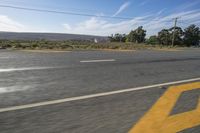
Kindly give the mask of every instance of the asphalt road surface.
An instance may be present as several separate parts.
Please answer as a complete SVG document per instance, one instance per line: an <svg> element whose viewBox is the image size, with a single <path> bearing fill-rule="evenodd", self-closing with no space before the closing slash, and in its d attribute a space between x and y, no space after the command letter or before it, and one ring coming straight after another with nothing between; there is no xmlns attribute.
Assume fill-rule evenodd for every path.
<svg viewBox="0 0 200 133"><path fill-rule="evenodd" d="M0 133L123 133L128 132L133 133L170 132L193 133L200 133L200 49L183 49L185 50L164 51L148 50L119 52L107 51L85 51L63 52L34 52L16 51L0 50Z"/></svg>

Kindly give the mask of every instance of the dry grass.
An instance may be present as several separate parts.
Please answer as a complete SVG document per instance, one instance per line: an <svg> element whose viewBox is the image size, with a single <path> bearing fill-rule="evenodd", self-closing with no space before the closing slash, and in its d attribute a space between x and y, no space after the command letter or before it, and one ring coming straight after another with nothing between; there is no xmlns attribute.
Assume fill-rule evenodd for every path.
<svg viewBox="0 0 200 133"><path fill-rule="evenodd" d="M159 45L151 45L143 43L138 44L134 43L115 42L99 43L95 43L84 41L42 41L19 41L21 40L16 41L12 41L6 40L8 41L1 41L0 46L7 48L15 49L20 50L28 50L31 52L30 50L34 50L36 52L42 52L46 51L51 52L59 52L75 50L105 50L109 51L114 50L121 51L142 50L146 49L163 50L175 50L176 47L165 46Z"/></svg>

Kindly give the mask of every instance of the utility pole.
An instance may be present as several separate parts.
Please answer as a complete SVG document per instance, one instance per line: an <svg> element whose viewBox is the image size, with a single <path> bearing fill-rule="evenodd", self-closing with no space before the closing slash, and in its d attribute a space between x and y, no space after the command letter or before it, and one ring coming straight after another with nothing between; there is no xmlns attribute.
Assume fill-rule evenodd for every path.
<svg viewBox="0 0 200 133"><path fill-rule="evenodd" d="M174 27L174 31L173 29L174 33L173 31L172 44L172 48L174 46L175 34L176 27L177 23L178 17L175 18Z"/></svg>

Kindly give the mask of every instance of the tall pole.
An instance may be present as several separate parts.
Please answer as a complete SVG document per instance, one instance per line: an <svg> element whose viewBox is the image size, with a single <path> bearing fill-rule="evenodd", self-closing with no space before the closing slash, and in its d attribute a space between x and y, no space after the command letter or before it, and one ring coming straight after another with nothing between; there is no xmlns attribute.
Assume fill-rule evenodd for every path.
<svg viewBox="0 0 200 133"><path fill-rule="evenodd" d="M178 17L175 18L174 27L174 31L173 29L174 33L173 31L172 44L172 48L174 46L175 34L176 27L177 23Z"/></svg>

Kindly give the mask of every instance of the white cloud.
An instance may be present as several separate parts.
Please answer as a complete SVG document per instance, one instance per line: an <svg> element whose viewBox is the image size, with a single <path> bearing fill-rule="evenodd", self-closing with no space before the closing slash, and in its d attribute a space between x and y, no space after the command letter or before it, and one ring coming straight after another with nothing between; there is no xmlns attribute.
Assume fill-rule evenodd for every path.
<svg viewBox="0 0 200 133"><path fill-rule="evenodd" d="M71 30L71 26L68 24L63 24L64 28L67 30Z"/></svg>
<svg viewBox="0 0 200 133"><path fill-rule="evenodd" d="M53 30L53 26L52 28L33 26L35 25L29 26L27 26L20 23L5 15L0 15L0 31L5 31L26 32L61 32L79 34L99 35L103 36L107 36L116 33L128 33L133 29L137 28L137 27L142 25L147 31L147 36L154 35L152 34L157 34L157 32L164 28L169 28L173 26L173 19L176 17L181 17L178 19L178 23L177 25L182 27L184 28L190 24L196 24L200 27L200 10L198 10L184 11L167 15L163 16L164 15L157 15L163 13L164 9L159 12L151 15L138 17L134 18L130 20L126 20L118 22L111 22L100 17L92 17L79 23L73 24L64 23L62 24L64 31L57 29L57 28Z"/></svg>
<svg viewBox="0 0 200 133"><path fill-rule="evenodd" d="M200 15L199 11L195 10L191 10L193 11L189 11L177 13L171 14L167 16L162 17L158 17L148 22L147 22L143 25L144 27L147 31L148 36L150 35L157 34L161 29L166 28L171 28L173 26L173 22L175 17L181 17L178 20L177 26L182 26L180 27L184 28L189 25L191 24L195 24L199 19L200 21ZM186 22L186 21L188 22L183 24L182 22Z"/></svg>
<svg viewBox="0 0 200 133"><path fill-rule="evenodd" d="M110 35L114 33L127 33L131 30L129 29L133 29L140 25L142 22L143 24L143 19L147 18L150 16L145 16L143 17L138 17L131 20L124 21L116 23L112 23L104 20L100 18L94 17L91 18L73 26L72 25L69 27L73 27L71 29L67 28L66 27L66 32L69 33L80 34L84 34L97 35L106 36ZM65 23L64 25L66 25ZM67 25L69 25L68 23Z"/></svg>
<svg viewBox="0 0 200 133"><path fill-rule="evenodd" d="M0 31L21 31L25 30L25 26L21 24L20 23L13 20L7 16L3 15L0 15Z"/></svg>
<svg viewBox="0 0 200 133"><path fill-rule="evenodd" d="M122 4L118 10L113 16L117 16L119 14L127 8L129 7L130 3L131 2L124 2L126 3Z"/></svg>
<svg viewBox="0 0 200 133"><path fill-rule="evenodd" d="M157 14L146 16L138 17L131 20L127 20L119 22L113 23L105 20L99 17L93 17L89 19L74 25L65 24L63 25L67 25L66 31L67 33L82 34L99 35L103 36L107 36L116 33L126 33L130 32L130 30L137 28L137 27L142 25L147 31L147 36L153 35L160 31L161 29L165 28L169 28L173 26L173 18L181 16L181 18L177 21L179 22L184 21L188 21L191 25L195 22L199 22L200 15L199 10L191 10L193 11L182 12L166 15L168 16L157 16ZM182 23L178 23L178 26L185 26L183 25L179 25Z"/></svg>
<svg viewBox="0 0 200 133"><path fill-rule="evenodd" d="M55 32L49 28L45 28L44 26L42 27L32 25L30 26L22 24L15 20L5 15L1 15L0 13L0 31L4 31L17 32ZM66 30L67 29L67 25L65 25Z"/></svg>
<svg viewBox="0 0 200 133"><path fill-rule="evenodd" d="M157 13L157 15L161 15L166 9L166 8L162 9Z"/></svg>

